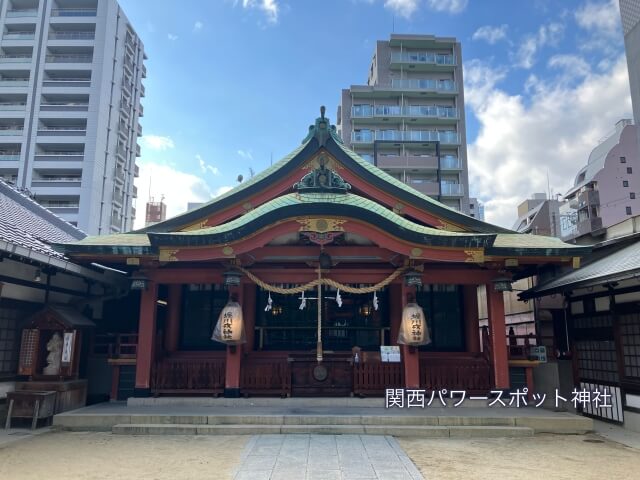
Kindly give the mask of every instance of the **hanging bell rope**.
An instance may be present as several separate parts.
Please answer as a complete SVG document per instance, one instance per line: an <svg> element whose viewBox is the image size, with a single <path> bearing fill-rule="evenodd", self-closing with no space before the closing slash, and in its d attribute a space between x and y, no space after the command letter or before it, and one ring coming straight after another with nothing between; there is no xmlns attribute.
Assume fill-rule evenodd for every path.
<svg viewBox="0 0 640 480"><path fill-rule="evenodd" d="M336 281L328 278L319 278L297 287L289 288L284 288L269 284L263 281L254 274L240 266L233 267L239 270L264 290L271 292L288 295L302 293L319 285L327 285L343 291L354 294L363 294L372 293L387 286L404 272L414 267L404 266L397 269L386 278L377 284L366 287L356 288Z"/></svg>

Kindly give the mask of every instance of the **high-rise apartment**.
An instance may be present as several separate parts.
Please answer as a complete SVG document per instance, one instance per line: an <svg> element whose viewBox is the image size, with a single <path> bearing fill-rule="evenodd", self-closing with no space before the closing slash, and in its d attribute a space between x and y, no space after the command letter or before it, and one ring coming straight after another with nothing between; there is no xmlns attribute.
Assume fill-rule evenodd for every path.
<svg viewBox="0 0 640 480"><path fill-rule="evenodd" d="M636 124L640 124L640 2L637 0L619 0L622 26L628 67L634 119Z"/></svg>
<svg viewBox="0 0 640 480"><path fill-rule="evenodd" d="M139 173L135 161L140 152L136 138L142 134L138 120L144 113L139 99L145 95L142 80L146 76L143 45L116 0L8 0L0 2L0 176L31 193L38 202L89 234L104 234L131 229L135 215L134 203L137 194L133 179Z"/></svg>
<svg viewBox="0 0 640 480"><path fill-rule="evenodd" d="M338 129L344 142L353 150L391 175L452 208L469 213L468 179L461 46L454 38L446 38L429 35L400 35L392 34L389 41L378 41L369 71L367 85L355 85L343 90L337 117Z"/></svg>

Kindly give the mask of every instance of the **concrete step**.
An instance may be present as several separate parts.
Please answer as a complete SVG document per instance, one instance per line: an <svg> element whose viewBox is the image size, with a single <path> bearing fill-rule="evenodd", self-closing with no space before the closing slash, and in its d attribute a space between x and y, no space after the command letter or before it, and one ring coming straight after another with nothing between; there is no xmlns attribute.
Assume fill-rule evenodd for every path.
<svg viewBox="0 0 640 480"><path fill-rule="evenodd" d="M322 415L312 414L304 415L298 414L276 415L172 415L150 414L112 415L106 414L77 414L68 412L55 416L53 423L56 427L67 430L89 430L110 431L114 425L180 425L197 428L205 426L231 426L240 428L247 425L252 428L263 427L267 430L272 427L303 431L306 425L317 429L321 426L328 426L332 428L343 427L345 431L352 430L366 431L370 427L411 428L426 427L520 427L532 429L536 433L582 434L593 430L593 422L590 418L567 414L548 416L537 415L523 416L461 416L449 415L445 416L411 415Z"/></svg>
<svg viewBox="0 0 640 480"><path fill-rule="evenodd" d="M335 435L362 434L404 436L434 438L473 438L533 436L534 432L533 428L523 427L485 426L453 426L449 427L435 426L392 426L376 425L372 426L356 425L252 425L248 424L238 425L196 425L174 424L121 424L112 426L112 433L120 435L235 435L276 434L331 434Z"/></svg>

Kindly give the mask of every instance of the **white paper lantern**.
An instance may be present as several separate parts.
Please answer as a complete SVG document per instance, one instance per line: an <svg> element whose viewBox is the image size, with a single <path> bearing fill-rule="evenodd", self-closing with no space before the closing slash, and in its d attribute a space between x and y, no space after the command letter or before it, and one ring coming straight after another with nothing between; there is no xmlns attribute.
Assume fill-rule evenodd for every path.
<svg viewBox="0 0 640 480"><path fill-rule="evenodd" d="M224 343L228 345L236 345L246 343L244 331L243 317L242 308L238 302L229 302L222 310L219 317L211 338L216 341Z"/></svg>
<svg viewBox="0 0 640 480"><path fill-rule="evenodd" d="M398 335L398 339L397 343L413 346L425 345L431 343L431 339L423 310L417 303L409 303L403 308L402 319Z"/></svg>

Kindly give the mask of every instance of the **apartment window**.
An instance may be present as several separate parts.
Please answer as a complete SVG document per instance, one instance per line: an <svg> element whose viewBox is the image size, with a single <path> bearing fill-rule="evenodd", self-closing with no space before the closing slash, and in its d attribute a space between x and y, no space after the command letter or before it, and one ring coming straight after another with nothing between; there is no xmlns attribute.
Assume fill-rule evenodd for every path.
<svg viewBox="0 0 640 480"><path fill-rule="evenodd" d="M636 197L636 196L635 192L631 192L630 195L630 199L635 199Z"/></svg>
<svg viewBox="0 0 640 480"><path fill-rule="evenodd" d="M623 183L623 187L627 187L629 186L629 182L626 180L624 180Z"/></svg>
<svg viewBox="0 0 640 480"><path fill-rule="evenodd" d="M627 170L627 174L632 174L632 167L627 167L626 172Z"/></svg>
<svg viewBox="0 0 640 480"><path fill-rule="evenodd" d="M620 157L620 163L626 163L626 157Z"/></svg>
<svg viewBox="0 0 640 480"><path fill-rule="evenodd" d="M627 206L626 209L626 213L627 215L631 215L632 214L632 210L630 206Z"/></svg>

